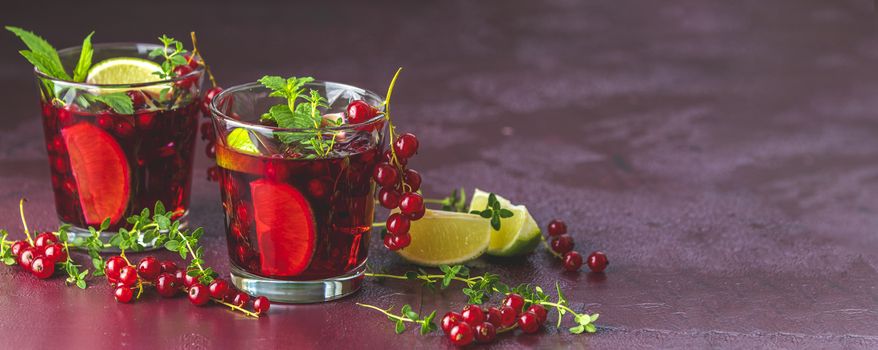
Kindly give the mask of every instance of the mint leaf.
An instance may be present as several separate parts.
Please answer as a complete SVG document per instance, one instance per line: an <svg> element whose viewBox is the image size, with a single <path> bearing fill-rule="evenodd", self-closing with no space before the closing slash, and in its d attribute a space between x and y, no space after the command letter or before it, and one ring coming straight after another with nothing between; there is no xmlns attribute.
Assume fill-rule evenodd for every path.
<svg viewBox="0 0 878 350"><path fill-rule="evenodd" d="M236 150L246 153L259 154L259 150L251 138L250 132L243 128L235 128L227 137L227 142L228 146Z"/></svg>
<svg viewBox="0 0 878 350"><path fill-rule="evenodd" d="M104 103L112 109L117 113L125 115L129 115L134 113L133 102L131 98L127 94L122 92L117 92L119 93L114 93L94 96L94 100Z"/></svg>
<svg viewBox="0 0 878 350"><path fill-rule="evenodd" d="M70 80L70 76L66 72L63 67L56 49L43 38L31 32L17 27L8 26L4 27L22 40L29 50L18 51L42 72L56 78Z"/></svg>
<svg viewBox="0 0 878 350"><path fill-rule="evenodd" d="M286 84L286 80L281 77L277 76L264 76L257 81L262 84L266 87L274 91L284 91ZM285 96L277 96L280 97L287 97Z"/></svg>
<svg viewBox="0 0 878 350"><path fill-rule="evenodd" d="M74 70L74 75L73 80L77 82L81 82L85 81L88 72L92 64L93 50L91 41L94 31L92 31L83 41L82 47L77 65Z"/></svg>

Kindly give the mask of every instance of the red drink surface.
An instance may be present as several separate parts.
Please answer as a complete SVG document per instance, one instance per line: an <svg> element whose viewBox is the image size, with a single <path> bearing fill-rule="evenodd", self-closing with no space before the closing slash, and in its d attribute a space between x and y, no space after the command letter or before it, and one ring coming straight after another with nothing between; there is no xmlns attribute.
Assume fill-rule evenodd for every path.
<svg viewBox="0 0 878 350"><path fill-rule="evenodd" d="M232 263L253 274L276 279L293 280L312 280L343 275L366 261L374 211L374 185L371 179L372 171L379 158L379 151L376 145L338 158L314 159L295 159L244 154L217 144L217 160L221 170L221 189L223 205L226 212L228 247Z"/></svg>
<svg viewBox="0 0 878 350"><path fill-rule="evenodd" d="M62 221L80 227L97 226L107 217L111 218L110 231L129 225L123 219L146 208L151 208L160 200L169 211L178 211L181 215L188 209L193 158L199 111L197 103L167 111L139 111L132 115L84 112L75 108L58 106L43 102L42 107L45 138L50 164L57 211Z"/></svg>

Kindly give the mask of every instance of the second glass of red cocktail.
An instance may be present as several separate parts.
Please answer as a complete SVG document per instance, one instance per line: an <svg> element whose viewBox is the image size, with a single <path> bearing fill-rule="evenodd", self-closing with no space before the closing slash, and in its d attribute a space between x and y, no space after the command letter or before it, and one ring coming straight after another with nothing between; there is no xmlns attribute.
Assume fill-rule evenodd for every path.
<svg viewBox="0 0 878 350"><path fill-rule="evenodd" d="M232 264L232 280L237 287L249 293L267 296L274 301L298 303L318 302L336 299L357 291L362 283L373 220L375 185L371 177L375 166L382 156L381 147L385 124L384 118L379 109L383 100L374 93L348 85L293 78L265 77L260 82L233 87L215 96L211 106L217 137L217 162L220 169L221 196L225 212L229 254ZM346 112L352 104L362 107L356 117Z"/></svg>

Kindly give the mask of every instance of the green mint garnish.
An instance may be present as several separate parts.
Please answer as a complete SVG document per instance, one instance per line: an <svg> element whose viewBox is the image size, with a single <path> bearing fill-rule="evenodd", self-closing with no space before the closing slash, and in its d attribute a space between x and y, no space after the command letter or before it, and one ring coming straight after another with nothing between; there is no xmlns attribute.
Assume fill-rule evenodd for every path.
<svg viewBox="0 0 878 350"><path fill-rule="evenodd" d="M66 80L72 80L64 69L56 49L44 39L37 35L29 31L17 27L7 26L5 28L20 38L28 48L30 50L22 50L18 52L42 72L54 78Z"/></svg>
<svg viewBox="0 0 878 350"><path fill-rule="evenodd" d="M278 76L265 76L258 80L261 84L272 91L268 96L284 98L288 101L284 104L278 104L269 108L268 112L261 116L261 120L268 120L273 121L282 128L313 130L315 132L276 132L275 136L282 142L293 147L300 147L308 151L306 157L315 155L324 158L330 154L335 142L335 138L326 141L322 128L324 123L328 122L332 126L340 125L341 121L323 120L322 109L328 107L327 101L317 90L309 89L307 94L304 86L315 80L311 77L292 77L285 79Z"/></svg>
<svg viewBox="0 0 878 350"><path fill-rule="evenodd" d="M183 48L183 44L175 39L163 34L162 36L157 39L163 44L163 48L157 48L149 52L149 58L164 57L164 60L161 65L163 71L154 73L162 79L175 78L174 67L188 64L187 59L184 55L189 52Z"/></svg>
<svg viewBox="0 0 878 350"><path fill-rule="evenodd" d="M83 41L82 47L77 65L74 70L74 81L81 82L85 81L90 68L92 64L93 53L93 49L91 41L94 31L92 31Z"/></svg>

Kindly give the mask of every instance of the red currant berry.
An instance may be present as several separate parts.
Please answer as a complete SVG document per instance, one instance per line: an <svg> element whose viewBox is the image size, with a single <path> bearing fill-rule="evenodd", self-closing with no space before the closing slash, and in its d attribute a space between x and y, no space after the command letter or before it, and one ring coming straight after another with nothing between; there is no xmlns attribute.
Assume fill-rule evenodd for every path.
<svg viewBox="0 0 878 350"><path fill-rule="evenodd" d="M588 267L594 272L602 272L606 268L609 263L605 253L599 251L595 251L588 256L587 263Z"/></svg>
<svg viewBox="0 0 878 350"><path fill-rule="evenodd" d="M18 262L20 266L26 270L31 270L31 265L38 255L38 251L36 247L28 247L23 250L19 256Z"/></svg>
<svg viewBox="0 0 878 350"><path fill-rule="evenodd" d="M493 341L496 337L496 328L493 324L488 322L484 322L475 326L474 331L474 335L477 342L484 343L489 343Z"/></svg>
<svg viewBox="0 0 878 350"><path fill-rule="evenodd" d="M210 299L209 291L205 286L199 283L196 283L189 287L188 293L188 297L191 303L195 305L200 306L207 304Z"/></svg>
<svg viewBox="0 0 878 350"><path fill-rule="evenodd" d="M386 163L391 164L393 163L392 158L393 160L393 156L392 151L388 150L383 153L383 158ZM399 165L403 166L403 167L407 165L407 159L401 157L397 157L397 162L398 160Z"/></svg>
<svg viewBox="0 0 878 350"><path fill-rule="evenodd" d="M194 70L190 66L186 65L180 65L173 68L174 76L177 78L185 76L192 72ZM176 83L179 88L184 89L188 89L194 84L195 80L191 76L181 80Z"/></svg>
<svg viewBox="0 0 878 350"><path fill-rule="evenodd" d="M49 278L54 272L54 262L47 258L43 256L37 256L32 262L30 266L31 271L37 278L44 279Z"/></svg>
<svg viewBox="0 0 878 350"><path fill-rule="evenodd" d="M563 256L563 268L567 271L574 272L572 271L577 271L581 268L583 261L582 256L578 252L574 251L570 251Z"/></svg>
<svg viewBox="0 0 878 350"><path fill-rule="evenodd" d="M403 176L405 182L410 188L410 192L415 192L419 190L421 185L422 181L421 175L416 170L410 169L406 169Z"/></svg>
<svg viewBox="0 0 878 350"><path fill-rule="evenodd" d="M422 196L416 193L409 192L404 194L403 194L399 202L399 208L402 214L406 215L411 219L419 218L423 216L425 209L424 201Z"/></svg>
<svg viewBox="0 0 878 350"><path fill-rule="evenodd" d="M223 88L219 87L213 87L204 92L200 108L204 117L208 117L211 115L209 106L212 101L219 93L223 91Z"/></svg>
<svg viewBox="0 0 878 350"><path fill-rule="evenodd" d="M399 136L394 144L394 150L397 156L403 158L408 159L417 153L419 142L417 138L414 134L406 133Z"/></svg>
<svg viewBox="0 0 878 350"><path fill-rule="evenodd" d="M440 324L442 329L445 334L449 334L452 328L458 324L463 321L461 314L454 312L447 312L441 320Z"/></svg>
<svg viewBox="0 0 878 350"><path fill-rule="evenodd" d="M363 123L373 118L377 115L377 111L374 108L364 101L360 100L354 100L346 107L347 121L350 124L356 124Z"/></svg>
<svg viewBox="0 0 878 350"><path fill-rule="evenodd" d="M211 297L217 299L224 299L227 295L229 291L229 286L228 282L223 279L217 278L210 283L208 287Z"/></svg>
<svg viewBox="0 0 878 350"><path fill-rule="evenodd" d="M110 114L109 112L103 112L96 118L98 126L105 130L112 130L114 127L115 123L113 118Z"/></svg>
<svg viewBox="0 0 878 350"><path fill-rule="evenodd" d="M373 173L373 177L378 184L383 187L391 188L395 185L398 180L398 173L397 169L393 166L387 163L379 163L375 168Z"/></svg>
<svg viewBox="0 0 878 350"><path fill-rule="evenodd" d="M378 197L379 201L382 206L388 209L394 209L399 206L400 198L401 196L399 192L392 188L383 187L379 190Z"/></svg>
<svg viewBox="0 0 878 350"><path fill-rule="evenodd" d="M259 314L263 314L267 313L270 307L270 303L269 299L263 296L259 296L254 300L253 307L255 312Z"/></svg>
<svg viewBox="0 0 878 350"><path fill-rule="evenodd" d="M119 271L119 277L118 279L121 284L125 286L133 286L137 281L137 273L136 269L132 266L126 266L128 265L122 267Z"/></svg>
<svg viewBox="0 0 878 350"><path fill-rule="evenodd" d="M130 287L122 286L117 286L114 291L114 296L117 301L121 303L128 303L132 300L134 295L133 291Z"/></svg>
<svg viewBox="0 0 878 350"><path fill-rule="evenodd" d="M11 246L10 250L13 255L15 258L19 258L22 252L27 248L31 247L31 245L28 241L24 240L19 240L21 241L17 241Z"/></svg>
<svg viewBox="0 0 878 350"><path fill-rule="evenodd" d="M74 104L68 104L58 110L57 114L59 123L63 126L71 125L75 121L73 113L79 110Z"/></svg>
<svg viewBox="0 0 878 350"><path fill-rule="evenodd" d="M556 236L568 233L567 232L567 227L564 221L557 219L553 219L555 220L550 221L548 225L548 232L550 236Z"/></svg>
<svg viewBox="0 0 878 350"><path fill-rule="evenodd" d="M185 270L178 270L177 275L178 279L180 279L185 287L190 287L198 283L198 279L196 277L188 275ZM180 276L178 275L182 275L182 279Z"/></svg>
<svg viewBox="0 0 878 350"><path fill-rule="evenodd" d="M501 318L499 327L506 328L513 326L516 322L517 316L517 312L512 307L506 306L502 306L500 309L500 318Z"/></svg>
<svg viewBox="0 0 878 350"><path fill-rule="evenodd" d="M386 248L391 251L396 251L400 249L402 249L401 248L397 246L396 242L395 235L390 234L386 234L383 238L383 243Z"/></svg>
<svg viewBox="0 0 878 350"><path fill-rule="evenodd" d="M201 124L200 128L201 134L201 139L204 140L214 142L216 141L216 136L212 123L208 121Z"/></svg>
<svg viewBox="0 0 878 350"><path fill-rule="evenodd" d="M468 345L472 343L474 339L473 331L470 325L464 322L462 322L452 327L448 334L449 339L454 345L459 346L464 346Z"/></svg>
<svg viewBox="0 0 878 350"><path fill-rule="evenodd" d="M142 113L137 115L135 125L138 129L143 130L148 130L152 128L155 123L155 113Z"/></svg>
<svg viewBox="0 0 878 350"><path fill-rule="evenodd" d="M239 306L243 306L247 304L249 302L250 298L251 297L247 294L242 292L236 292L234 296L232 303L235 305Z"/></svg>
<svg viewBox="0 0 878 350"><path fill-rule="evenodd" d="M407 247L411 244L411 235L408 233L403 233L405 234L389 235L392 236L393 244L397 249L403 249Z"/></svg>
<svg viewBox="0 0 878 350"><path fill-rule="evenodd" d="M537 316L539 323L541 324L545 323L545 322L547 318L547 311L543 306L536 304L532 304L526 311L532 313Z"/></svg>
<svg viewBox="0 0 878 350"><path fill-rule="evenodd" d="M49 259L53 263L58 263L63 262L67 260L67 253L64 249L63 245L59 244L60 243L55 243L45 248L43 252L44 256Z"/></svg>
<svg viewBox="0 0 878 350"><path fill-rule="evenodd" d="M485 321L485 317L484 312L478 305L471 305L473 304L464 307L461 314L463 321L472 325L477 325Z"/></svg>
<svg viewBox="0 0 878 350"><path fill-rule="evenodd" d="M130 136L134 133L134 128L131 123L121 120L116 123L115 128L115 133L119 136L124 138Z"/></svg>
<svg viewBox="0 0 878 350"><path fill-rule="evenodd" d="M36 236L34 240L34 247L39 248L44 248L48 246L53 244L58 243L58 239L53 233L49 232L43 232Z"/></svg>
<svg viewBox="0 0 878 350"><path fill-rule="evenodd" d="M215 159L216 157L216 145L214 142L210 142L206 145L205 149L205 153L207 157L211 159Z"/></svg>
<svg viewBox="0 0 878 350"><path fill-rule="evenodd" d="M552 238L551 242L551 246L552 250L559 254L564 254L570 251L574 248L574 244L573 239L570 235L563 234Z"/></svg>
<svg viewBox="0 0 878 350"><path fill-rule="evenodd" d="M136 110L140 108L145 104L146 100L144 93L142 91L134 90L130 90L125 93L131 98L133 106Z"/></svg>
<svg viewBox="0 0 878 350"><path fill-rule="evenodd" d="M539 321L538 316L531 312L525 312L519 316L518 321L518 325L521 330L526 333L535 333L539 329L540 325Z"/></svg>
<svg viewBox="0 0 878 350"><path fill-rule="evenodd" d="M164 297L168 298L173 297L177 294L180 289L180 282L175 275L167 272L162 272L156 279L156 287L158 294Z"/></svg>
<svg viewBox="0 0 878 350"><path fill-rule="evenodd" d="M160 262L161 272L169 273L170 274L175 275L178 269L177 265L174 262L170 261L164 261Z"/></svg>
<svg viewBox="0 0 878 350"><path fill-rule="evenodd" d="M391 234L395 235L399 235L404 234L409 232L410 226L410 219L406 216L402 215L399 213L392 213L388 218L386 224L386 228Z"/></svg>
<svg viewBox="0 0 878 350"><path fill-rule="evenodd" d="M161 266L158 260L155 257L149 256L140 260L137 266L137 270L138 274L141 278L145 280L150 281L154 280L161 272Z"/></svg>
<svg viewBox="0 0 878 350"><path fill-rule="evenodd" d="M502 304L511 308L516 312L516 315L522 311L525 302L523 297L514 293L512 293L507 295L504 299Z"/></svg>
<svg viewBox="0 0 878 350"><path fill-rule="evenodd" d="M501 327L502 323L502 315L500 309L496 307L489 307L485 317L486 322L490 323L497 327Z"/></svg>
<svg viewBox="0 0 878 350"><path fill-rule="evenodd" d="M113 283L113 280L118 280L120 276L120 272L123 266L127 266L127 262L120 256L114 256L107 259L105 263L105 274Z"/></svg>

